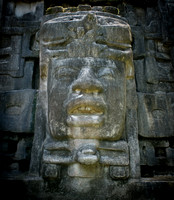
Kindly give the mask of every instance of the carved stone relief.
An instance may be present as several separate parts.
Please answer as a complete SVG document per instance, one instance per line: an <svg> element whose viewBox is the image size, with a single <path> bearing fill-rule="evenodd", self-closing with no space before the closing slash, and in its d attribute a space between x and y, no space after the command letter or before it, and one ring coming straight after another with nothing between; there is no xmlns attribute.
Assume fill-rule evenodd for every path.
<svg viewBox="0 0 174 200"><path fill-rule="evenodd" d="M21 132L32 132L34 127L33 116L33 109L35 108L36 92L36 91L31 89L28 89L24 90L16 90L5 92L1 92L0 95L0 99L1 103L0 108L0 113L1 117L0 122L0 130L6 131Z"/></svg>
<svg viewBox="0 0 174 200"><path fill-rule="evenodd" d="M0 1L1 14L0 69L0 130L2 141L0 141L1 167L0 180L8 191L13 191L24 199L28 198L51 199L148 199L158 199L166 196L166 191L173 194L174 154L174 77L173 72L174 60L172 12L174 8L174 0L154 0L141 2L139 1L91 1L84 1L91 4L65 8L65 6L76 6L77 2L72 1L68 4L64 1L58 2L59 6L49 7L45 4L52 6L53 1L36 0L21 2L12 0L8 2ZM24 197L21 191L21 180L24 187ZM42 16L44 8L48 8L45 12L46 16ZM30 161L30 150L32 146L31 163ZM7 178L7 184L4 184L3 180ZM107 6L96 6L100 3ZM108 5L117 5L117 8ZM39 71L39 58L40 60L40 74ZM37 101L36 112L35 114L35 105ZM34 139L32 145L33 133L34 131ZM15 193L11 192L12 198Z"/></svg>
<svg viewBox="0 0 174 200"><path fill-rule="evenodd" d="M80 190L88 191L94 186L89 182L100 179L107 181L126 179L137 176L138 173L131 169L135 157L139 161L138 152L133 156L133 152L138 146L136 129L129 133L128 113L133 115L133 119L136 126L136 111L136 100L133 106L127 103L127 98L130 101L137 97L132 95L135 91L134 76L131 45L131 33L130 28L125 20L117 16L105 13L92 11L90 12L80 12L68 14L60 14L60 16L45 21L40 30L40 68L41 72L40 83L40 91L38 103L39 108L37 112L43 112L46 120L46 126L44 131L46 135L45 139L42 133L37 133L37 127L35 133L41 135L37 138L44 138L43 145L43 154L39 154L43 163L40 169L42 176L46 179L58 179L62 177L61 171L65 169L63 181L67 185L76 190ZM31 173L36 173L36 161L31 161ZM37 152L41 151L35 146L33 152ZM127 134L131 134L135 141L129 140L130 136ZM129 150L129 145L135 146ZM35 119L40 123L40 119ZM80 183L82 187L77 187Z"/></svg>

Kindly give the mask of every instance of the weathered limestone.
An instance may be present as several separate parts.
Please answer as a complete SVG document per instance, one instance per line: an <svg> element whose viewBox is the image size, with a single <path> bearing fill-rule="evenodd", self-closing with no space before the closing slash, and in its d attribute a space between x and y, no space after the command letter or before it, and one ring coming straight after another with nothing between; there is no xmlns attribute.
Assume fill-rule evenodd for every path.
<svg viewBox="0 0 174 200"><path fill-rule="evenodd" d="M28 89L24 90L18 90L20 91L15 90L8 92L1 92L0 95L1 104L0 105L0 113L1 117L0 122L0 130L6 131L17 132L32 132L34 127L34 123L33 118L34 118L34 114L33 110L35 109L36 93L36 91L31 89Z"/></svg>
<svg viewBox="0 0 174 200"><path fill-rule="evenodd" d="M139 157L137 131L137 120L136 116L137 102L135 90L134 73L134 68L132 59L131 40L131 33L130 28L125 20L115 15L94 11L83 11L74 13L61 13L56 17L52 18L48 17L42 24L40 32L40 89L37 106L35 130L35 137L33 145L33 151L30 169L30 173L37 176L40 172L45 180L53 179L57 180L61 179L62 183L66 189L74 190L80 193L96 190L97 194L101 192L101 188L96 185L101 181L106 182L102 192L107 191L107 185L114 184L114 181L139 177Z"/></svg>
<svg viewBox="0 0 174 200"><path fill-rule="evenodd" d="M36 33L40 26L40 20L43 16L43 1L32 4L34 10L24 9L19 13L19 6L21 1L6 1L1 0L0 2L1 20L0 27L0 135L1 139L0 144L0 158L1 162L0 175L0 179L9 178L12 180L21 175L28 172L30 160L33 135L34 131L34 123L37 94L38 82L39 75L38 52L36 49ZM29 9L31 5L31 1L25 2L25 6ZM14 193L11 190L10 193Z"/></svg>
<svg viewBox="0 0 174 200"><path fill-rule="evenodd" d="M24 60L20 58L21 46L22 39L21 36L11 36L11 38L7 38L3 38L1 53L1 57L0 70L1 74L6 74L10 75L14 77L18 77L22 76L22 72L24 61ZM14 68L14 63L16 64ZM10 39L10 41L8 40ZM11 44L8 44L9 43Z"/></svg>
<svg viewBox="0 0 174 200"><path fill-rule="evenodd" d="M14 0L6 1L0 0L1 35L0 48L0 97L1 101L0 110L0 178L1 188L6 198L31 199L101 199L164 199L173 194L174 157L173 116L174 83L173 68L174 64L173 31L173 20L174 0L146 0L142 2L138 0L110 1L82 0L90 5L77 5L81 1ZM40 84L35 116L35 104L39 78ZM127 22L123 18L111 14L118 14L126 18ZM135 80L132 60L133 56L135 71ZM43 17L43 9L49 15ZM33 139L31 162L30 156ZM39 56L40 58L40 74L39 71ZM27 174L30 165L30 173ZM34 125L34 115L36 119ZM132 39L130 32L131 27Z"/></svg>
<svg viewBox="0 0 174 200"><path fill-rule="evenodd" d="M43 2L38 2L30 4L28 3L22 3L18 2L9 1L3 4L4 8L3 12L7 15L3 16L3 25L0 31L1 36L0 49L0 89L4 91L17 90L30 89L35 88L33 82L33 76L35 79L36 67L37 69L38 52L35 47L36 47L36 33L39 29L40 23L39 21L43 15ZM15 10L19 8L19 5L22 5L32 9L21 9L21 13L17 12L20 16L16 15Z"/></svg>
<svg viewBox="0 0 174 200"><path fill-rule="evenodd" d="M155 177L159 175L168 176L173 176L173 164L171 157L173 150L173 113L174 115L173 106L174 89L173 72L173 55L172 48L173 44L171 39L173 34L171 34L172 30L171 26L173 19L170 15L171 10L173 10L173 1L158 1L158 7L137 8L130 5L127 6L127 11L126 16L131 26L133 38L133 48L136 82L136 86L138 97L138 126L140 155L141 175L143 177Z"/></svg>
<svg viewBox="0 0 174 200"><path fill-rule="evenodd" d="M152 138L157 137L157 138L164 137L169 137L173 136L174 126L174 116L173 110L174 94L172 93L159 93L161 92L154 94L144 94L140 93L138 94L139 106L139 134L144 137L148 137Z"/></svg>

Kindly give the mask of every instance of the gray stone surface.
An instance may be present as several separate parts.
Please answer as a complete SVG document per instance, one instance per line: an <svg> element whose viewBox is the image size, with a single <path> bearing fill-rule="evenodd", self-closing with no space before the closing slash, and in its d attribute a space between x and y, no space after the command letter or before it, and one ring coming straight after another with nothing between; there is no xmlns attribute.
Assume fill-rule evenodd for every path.
<svg viewBox="0 0 174 200"><path fill-rule="evenodd" d="M164 199L173 194L174 156L173 121L174 117L173 101L174 97L174 77L173 73L174 61L174 20L173 16L174 0L155 0L141 2L137 0L121 1L84 1L92 5L81 5L77 7L77 2L68 0L59 2L59 6L47 9L47 16L43 16L44 6L54 5L56 1L27 0L23 1L14 0L6 1L0 0L0 7L0 102L0 164L0 181L2 190L6 197L25 199L131 199ZM35 100L38 85L39 89L34 126ZM85 98L80 99L80 95L85 93ZM98 105L90 103L95 99ZM110 13L117 13L121 16L116 16ZM29 171L29 177L23 176ZM116 9L109 5L117 5ZM74 7L64 8L69 5ZM30 161L31 146L32 154ZM114 114L109 114L111 110ZM112 124L116 125L113 129ZM92 98L88 98L91 94Z"/></svg>
<svg viewBox="0 0 174 200"><path fill-rule="evenodd" d="M173 102L174 98L174 94L172 93L159 93L161 92L154 94L148 94L138 93L139 107L138 107L139 127L139 134L144 137L154 137L158 138L163 137L169 137L173 136L174 123Z"/></svg>
<svg viewBox="0 0 174 200"><path fill-rule="evenodd" d="M34 90L29 89L27 90L15 90L8 92L1 92L0 95L1 102L0 109L0 113L1 117L0 122L0 130L4 131L19 132L32 132L34 127L34 112L36 96L36 91Z"/></svg>
<svg viewBox="0 0 174 200"><path fill-rule="evenodd" d="M0 87L1 91L17 90L24 89L32 89L33 85L32 84L33 78L34 62L32 61L27 61L23 69L23 75L20 77L15 78L10 75L1 75L0 78Z"/></svg>
<svg viewBox="0 0 174 200"><path fill-rule="evenodd" d="M173 147L171 147L170 142L167 140L163 140L157 141L153 139L148 140L144 139L140 141L140 151L141 165L144 166L151 166L153 170L152 175L155 176L160 175L160 172L162 175L169 176L171 173L172 175L172 170L171 170L174 165L173 160ZM151 172L146 171L147 175L148 173L150 174ZM159 166L163 165L163 167L162 168Z"/></svg>
<svg viewBox="0 0 174 200"><path fill-rule="evenodd" d="M129 168L126 166L127 167L113 166L111 167L110 168L110 175L112 178L117 180L118 179L125 179L129 177Z"/></svg>
<svg viewBox="0 0 174 200"><path fill-rule="evenodd" d="M135 88L133 58L131 46L131 31L129 25L121 17L105 13L92 11L82 11L74 13L61 13L56 17L51 19L49 15L42 24L40 31L40 89L36 113L35 134L30 169L30 173L37 175L41 172L44 179L53 179L58 181L60 176L66 190L68 189L80 192L92 192L95 188L97 193L101 190L97 186L101 181L105 183L104 190L107 194L107 185L113 184L111 180L119 180L139 177L139 158L137 124L137 98ZM68 167L63 168L64 164ZM57 168L61 170L58 173Z"/></svg>
<svg viewBox="0 0 174 200"><path fill-rule="evenodd" d="M0 66L0 70L1 74L6 74L10 75L14 77L19 77L23 76L23 71L24 59L23 59L20 57L21 53L21 44L22 40L21 36L17 35L15 36L11 36L10 38L6 39L7 38L2 38L2 48L0 52L1 56ZM10 41L7 40L9 39Z"/></svg>

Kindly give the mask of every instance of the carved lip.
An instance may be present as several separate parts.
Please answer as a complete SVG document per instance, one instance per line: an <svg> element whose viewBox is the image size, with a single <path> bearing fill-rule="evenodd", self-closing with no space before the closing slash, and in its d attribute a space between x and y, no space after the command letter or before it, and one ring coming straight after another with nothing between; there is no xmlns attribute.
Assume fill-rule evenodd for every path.
<svg viewBox="0 0 174 200"><path fill-rule="evenodd" d="M82 96L84 97L75 98L69 101L67 105L67 112L68 114L67 123L69 126L80 127L101 127L104 123L105 119L104 114L105 116L106 106L106 105L103 99L104 98L99 97L87 96Z"/></svg>
<svg viewBox="0 0 174 200"><path fill-rule="evenodd" d="M102 115L104 113L104 109L100 108L102 107L96 106L95 107L91 105L87 105L83 104L84 105L79 105L70 109L68 113L74 115L83 114L81 115L86 114L93 114Z"/></svg>
<svg viewBox="0 0 174 200"><path fill-rule="evenodd" d="M83 98L81 99L75 99L70 102L67 107L68 116L69 115L103 115L105 112L106 108L105 104L102 99L99 98L96 100L88 98L87 99Z"/></svg>
<svg viewBox="0 0 174 200"><path fill-rule="evenodd" d="M94 127L98 128L102 126L104 123L105 119L104 115L69 115L67 119L67 122L68 126L77 127Z"/></svg>

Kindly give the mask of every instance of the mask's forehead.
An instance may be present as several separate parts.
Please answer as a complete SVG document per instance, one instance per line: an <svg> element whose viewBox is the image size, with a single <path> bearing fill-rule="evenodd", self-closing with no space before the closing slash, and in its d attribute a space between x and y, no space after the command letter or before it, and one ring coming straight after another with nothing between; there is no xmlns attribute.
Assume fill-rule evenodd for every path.
<svg viewBox="0 0 174 200"><path fill-rule="evenodd" d="M114 62L115 61L99 58L95 58L89 57L87 58L69 58L65 59L53 58L51 60L51 64L50 66L54 68L61 67L67 67L74 68L78 68L78 66L82 66L84 67L86 66L94 68L99 68L103 66L106 66L110 68L115 68L116 66Z"/></svg>
<svg viewBox="0 0 174 200"><path fill-rule="evenodd" d="M87 12L89 13L78 14L76 13L72 15L64 16L52 19L44 23L43 24L40 31L40 46L41 52L40 56L41 70L41 77L43 81L47 81L48 65L49 61L54 57L61 59L93 57L94 58L104 58L108 60L114 60L114 62L120 61L126 63L127 76L132 78L133 74L132 65L131 37L131 33L129 25L121 18L111 16L107 16L100 14L93 13ZM46 87L46 82L44 82L44 83Z"/></svg>
<svg viewBox="0 0 174 200"><path fill-rule="evenodd" d="M79 27L84 28L84 32L87 32L92 29L95 29L95 35L99 37L101 37L106 40L110 43L115 42L131 44L131 34L129 25L124 21L120 19L116 18L103 16L92 14L87 14L85 15L76 15L60 17L50 20L44 23L41 29L41 39L46 42L49 41L55 40L60 41L56 43L61 45L63 39L66 40L71 39L69 38L75 39L77 36L72 32L78 33L79 29ZM103 39L99 38L96 40L101 40Z"/></svg>

